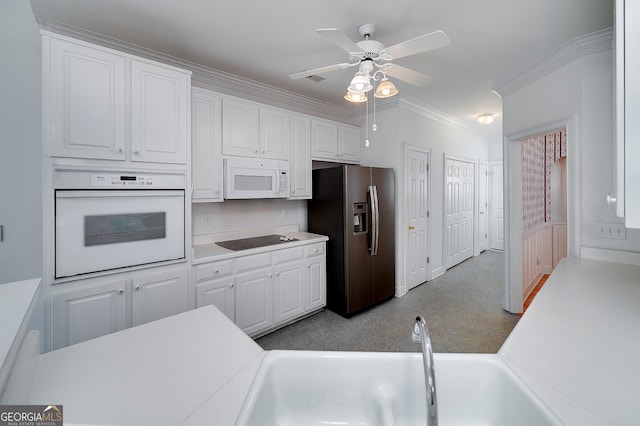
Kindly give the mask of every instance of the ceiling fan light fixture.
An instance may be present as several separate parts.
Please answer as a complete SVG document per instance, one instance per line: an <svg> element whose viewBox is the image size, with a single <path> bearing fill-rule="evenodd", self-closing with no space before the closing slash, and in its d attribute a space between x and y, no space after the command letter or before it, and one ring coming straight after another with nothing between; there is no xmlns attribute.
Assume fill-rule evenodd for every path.
<svg viewBox="0 0 640 426"><path fill-rule="evenodd" d="M375 98L387 98L391 97L395 95L399 92L395 85L388 78L384 77L381 81L376 90L374 94Z"/></svg>
<svg viewBox="0 0 640 426"><path fill-rule="evenodd" d="M492 123L494 119L493 115L489 113L488 113L480 115L477 119L478 121L481 125L487 125Z"/></svg>
<svg viewBox="0 0 640 426"><path fill-rule="evenodd" d="M373 88L373 86L370 81L370 78L368 74L358 71L355 75L348 87L348 91L357 92L367 92Z"/></svg>
<svg viewBox="0 0 640 426"><path fill-rule="evenodd" d="M358 103L366 102L367 101L367 97L365 92L357 92L349 90L348 90L346 95L343 97L347 100L351 102Z"/></svg>

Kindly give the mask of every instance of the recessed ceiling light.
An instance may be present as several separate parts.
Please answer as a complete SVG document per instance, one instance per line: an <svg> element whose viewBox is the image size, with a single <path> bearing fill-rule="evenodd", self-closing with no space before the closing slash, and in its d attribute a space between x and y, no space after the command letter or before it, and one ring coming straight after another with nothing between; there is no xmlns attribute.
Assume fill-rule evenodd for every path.
<svg viewBox="0 0 640 426"><path fill-rule="evenodd" d="M477 117L478 122L482 125L487 125L493 122L494 118L492 114L486 113L487 114L483 114Z"/></svg>

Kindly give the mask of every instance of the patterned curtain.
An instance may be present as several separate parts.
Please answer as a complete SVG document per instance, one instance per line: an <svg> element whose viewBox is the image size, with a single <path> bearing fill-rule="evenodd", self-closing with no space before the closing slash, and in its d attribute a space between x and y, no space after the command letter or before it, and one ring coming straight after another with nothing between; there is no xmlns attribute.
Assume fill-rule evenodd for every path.
<svg viewBox="0 0 640 426"><path fill-rule="evenodd" d="M547 133L533 136L521 140L522 148L522 195L523 217L523 228L524 232L550 220L551 216L551 172L553 164L559 159L566 156L567 147L566 142L566 132L564 128Z"/></svg>

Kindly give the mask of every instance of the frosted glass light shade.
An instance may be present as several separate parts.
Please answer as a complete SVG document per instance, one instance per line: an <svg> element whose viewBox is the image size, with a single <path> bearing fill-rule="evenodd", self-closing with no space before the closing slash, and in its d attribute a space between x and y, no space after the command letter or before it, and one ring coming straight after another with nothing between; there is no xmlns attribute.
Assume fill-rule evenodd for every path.
<svg viewBox="0 0 640 426"><path fill-rule="evenodd" d="M348 90L354 92L366 92L372 89L373 87L367 74L362 72L357 72L348 87Z"/></svg>
<svg viewBox="0 0 640 426"><path fill-rule="evenodd" d="M349 90L348 90L347 94L343 97L347 100L351 102L358 103L366 102L367 101L367 97L365 92L356 92Z"/></svg>
<svg viewBox="0 0 640 426"><path fill-rule="evenodd" d="M381 81L376 90L374 94L375 98L386 98L391 97L397 94L398 90L394 84L386 77L381 80Z"/></svg>

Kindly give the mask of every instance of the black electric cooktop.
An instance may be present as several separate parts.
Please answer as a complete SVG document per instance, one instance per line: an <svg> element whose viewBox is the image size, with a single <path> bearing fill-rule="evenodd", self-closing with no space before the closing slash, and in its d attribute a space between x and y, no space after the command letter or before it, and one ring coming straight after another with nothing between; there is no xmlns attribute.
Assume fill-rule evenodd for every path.
<svg viewBox="0 0 640 426"><path fill-rule="evenodd" d="M278 244L299 240L296 238L274 234L271 235L268 235L256 237L216 242L216 244L224 248L235 251L243 250Z"/></svg>

